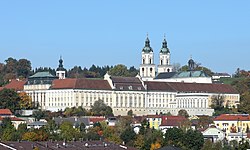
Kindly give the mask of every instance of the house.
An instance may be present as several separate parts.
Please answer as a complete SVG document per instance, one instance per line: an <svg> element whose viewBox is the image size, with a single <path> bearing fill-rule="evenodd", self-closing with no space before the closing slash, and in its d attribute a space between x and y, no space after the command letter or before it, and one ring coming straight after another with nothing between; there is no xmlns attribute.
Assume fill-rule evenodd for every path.
<svg viewBox="0 0 250 150"><path fill-rule="evenodd" d="M235 133L228 133L227 138L227 139L230 143L230 141L235 141L239 142L243 140L243 139L247 139L247 133L239 132Z"/></svg>
<svg viewBox="0 0 250 150"><path fill-rule="evenodd" d="M3 119L6 118L10 118L11 121L15 128L17 129L20 124L22 123L26 123L26 121L20 118L18 118L12 114L12 112L8 109L0 109L0 124L1 124Z"/></svg>
<svg viewBox="0 0 250 150"><path fill-rule="evenodd" d="M215 127L210 127L205 130L203 131L202 132L204 139L208 139L215 143L219 141L225 140L224 139L226 136L225 132L224 132L221 130Z"/></svg>
<svg viewBox="0 0 250 150"><path fill-rule="evenodd" d="M160 126L159 125L159 129L165 134L166 130L170 128L175 128L173 127L180 128L181 126L185 126L188 120L189 119L184 118L186 117L180 116L163 116L162 118L162 122Z"/></svg>
<svg viewBox="0 0 250 150"><path fill-rule="evenodd" d="M47 125L47 122L41 121L33 121L35 122L27 123L27 129L33 128L36 129L40 129L42 127Z"/></svg>
<svg viewBox="0 0 250 150"><path fill-rule="evenodd" d="M11 109L0 109L0 117L4 118L5 117L14 117L13 113L9 110Z"/></svg>
<svg viewBox="0 0 250 150"><path fill-rule="evenodd" d="M225 132L228 137L229 135L229 133L244 133L248 132L250 125L250 115L248 114L221 114L221 115L216 117L213 119L215 126Z"/></svg>
<svg viewBox="0 0 250 150"><path fill-rule="evenodd" d="M162 116L160 115L147 115L147 121L149 122L149 126L150 128L159 129L160 126L162 122Z"/></svg>

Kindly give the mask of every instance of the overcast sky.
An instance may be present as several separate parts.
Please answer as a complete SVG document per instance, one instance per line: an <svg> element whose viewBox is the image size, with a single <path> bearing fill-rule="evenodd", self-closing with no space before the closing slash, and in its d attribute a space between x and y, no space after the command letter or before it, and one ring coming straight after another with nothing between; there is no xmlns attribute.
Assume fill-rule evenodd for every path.
<svg viewBox="0 0 250 150"><path fill-rule="evenodd" d="M158 55L165 34L171 54L171 63L179 63L184 66L191 56L197 62L209 68L215 72L227 72L231 74L235 72L236 68L250 70L249 60L250 48L250 1L211 0L206 2L197 0L197 1L188 0L178 1L159 0L155 1L143 0L126 0L122 1L114 0L50 0L15 0L8 0L4 1L0 1L0 62L4 62L9 56L17 59L24 58L29 59L32 63L32 67L51 67L56 68L58 65L58 58L62 55L65 68L69 69L76 65L89 68L93 64L101 66L108 65L124 64L129 67L134 66L138 69L141 62L141 52L148 32L151 45L155 54L155 64L159 63Z"/></svg>

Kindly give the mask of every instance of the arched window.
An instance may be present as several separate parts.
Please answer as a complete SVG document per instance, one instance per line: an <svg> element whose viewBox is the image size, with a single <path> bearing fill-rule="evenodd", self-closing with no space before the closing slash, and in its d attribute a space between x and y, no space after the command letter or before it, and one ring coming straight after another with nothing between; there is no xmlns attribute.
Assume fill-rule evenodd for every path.
<svg viewBox="0 0 250 150"><path fill-rule="evenodd" d="M170 69L168 67L167 72L170 72Z"/></svg>
<svg viewBox="0 0 250 150"><path fill-rule="evenodd" d="M164 64L163 63L162 59L160 62L160 65Z"/></svg>
<svg viewBox="0 0 250 150"><path fill-rule="evenodd" d="M152 64L152 59L150 57L150 64Z"/></svg>
<svg viewBox="0 0 250 150"><path fill-rule="evenodd" d="M145 59L143 57L143 64L145 64Z"/></svg>

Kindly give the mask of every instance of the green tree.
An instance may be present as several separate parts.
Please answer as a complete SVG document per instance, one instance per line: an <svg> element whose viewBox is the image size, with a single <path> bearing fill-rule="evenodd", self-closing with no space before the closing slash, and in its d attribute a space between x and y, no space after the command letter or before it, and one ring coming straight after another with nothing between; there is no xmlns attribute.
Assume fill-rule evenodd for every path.
<svg viewBox="0 0 250 150"><path fill-rule="evenodd" d="M128 111L127 114L129 116L133 116L133 113L132 109Z"/></svg>
<svg viewBox="0 0 250 150"><path fill-rule="evenodd" d="M29 60L25 59L19 59L17 63L17 76L20 77L27 78L31 73L31 62Z"/></svg>
<svg viewBox="0 0 250 150"><path fill-rule="evenodd" d="M180 147L184 144L182 144L184 133L181 129L174 127L175 128L171 128L166 131L165 136L165 145L174 145L178 147Z"/></svg>
<svg viewBox="0 0 250 150"><path fill-rule="evenodd" d="M201 150L212 150L213 148L213 144L211 140L205 140L204 144Z"/></svg>
<svg viewBox="0 0 250 150"><path fill-rule="evenodd" d="M139 134L137 135L136 136L134 143L134 147L140 150L142 150L145 144L144 137L143 135Z"/></svg>
<svg viewBox="0 0 250 150"><path fill-rule="evenodd" d="M34 117L36 121L38 121L43 118L45 117L45 112L41 110L37 110L39 111L34 111L32 116Z"/></svg>
<svg viewBox="0 0 250 150"><path fill-rule="evenodd" d="M98 115L99 117L99 115L104 116L113 116L113 112L111 107L106 105L103 101L104 100L97 100L99 101L95 101L94 103L91 107L91 111L94 115Z"/></svg>
<svg viewBox="0 0 250 150"><path fill-rule="evenodd" d="M17 137L16 138L20 140L22 139L23 134L27 132L28 131L27 126L27 124L26 123L22 123L18 126L17 133Z"/></svg>
<svg viewBox="0 0 250 150"><path fill-rule="evenodd" d="M59 128L60 130L60 135L61 139L70 140L79 138L79 132L80 134L79 130L78 130L72 127L74 126L69 122L66 121L62 123Z"/></svg>
<svg viewBox="0 0 250 150"><path fill-rule="evenodd" d="M195 150L200 150L202 147L204 143L204 139L202 133L196 130L189 129L184 135L183 145L188 149Z"/></svg>
<svg viewBox="0 0 250 150"><path fill-rule="evenodd" d="M185 109L182 109L178 111L178 116L182 116L186 118L190 117L189 116L189 115Z"/></svg>
<svg viewBox="0 0 250 150"><path fill-rule="evenodd" d="M124 77L129 76L129 72L126 66L121 64L119 64L115 66L111 69L110 68L109 74L113 76L126 76Z"/></svg>
<svg viewBox="0 0 250 150"><path fill-rule="evenodd" d="M20 97L19 97L18 93L11 89L4 89L0 91L0 108L3 109L7 108L11 110L12 112L16 112L14 111L17 110L20 108L19 105Z"/></svg>
<svg viewBox="0 0 250 150"><path fill-rule="evenodd" d="M132 144L133 146L133 141L135 138L136 134L133 129L129 126L130 127L127 127L124 131L123 133L122 131L122 135L121 133L120 138L126 143L124 144L129 144L127 143L132 142L131 146Z"/></svg>
<svg viewBox="0 0 250 150"><path fill-rule="evenodd" d="M10 118L3 118L0 128L0 138L4 141L11 141L15 140L15 134L16 130L15 130L14 126L13 126Z"/></svg>

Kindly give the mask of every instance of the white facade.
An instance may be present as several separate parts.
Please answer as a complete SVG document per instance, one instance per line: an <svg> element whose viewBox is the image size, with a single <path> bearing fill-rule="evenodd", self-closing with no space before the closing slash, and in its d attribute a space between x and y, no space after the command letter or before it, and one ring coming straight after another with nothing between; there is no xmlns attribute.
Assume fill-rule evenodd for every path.
<svg viewBox="0 0 250 150"><path fill-rule="evenodd" d="M153 52L142 52L142 61L140 67L140 74L143 80L149 81L154 79L152 78L155 78L155 71L154 56Z"/></svg>
<svg viewBox="0 0 250 150"><path fill-rule="evenodd" d="M176 96L176 100L178 104L177 105L177 110L185 109L188 113L188 114L192 116L197 115L207 115L212 116L214 110L210 108L209 95L205 93L178 93Z"/></svg>
<svg viewBox="0 0 250 150"><path fill-rule="evenodd" d="M65 79L65 77L66 71L62 71L58 70L57 72L56 70L56 76L60 79Z"/></svg>
<svg viewBox="0 0 250 150"><path fill-rule="evenodd" d="M170 64L170 52L167 46L167 42L165 38L165 36L162 44L162 47L159 54L159 59L158 72L157 72L158 74L164 72L172 72L172 66Z"/></svg>

